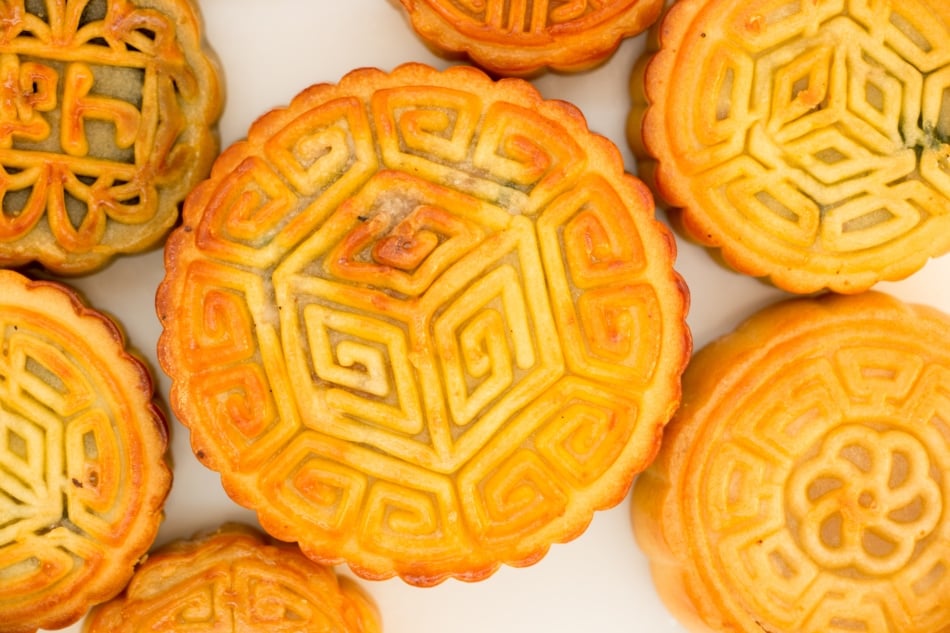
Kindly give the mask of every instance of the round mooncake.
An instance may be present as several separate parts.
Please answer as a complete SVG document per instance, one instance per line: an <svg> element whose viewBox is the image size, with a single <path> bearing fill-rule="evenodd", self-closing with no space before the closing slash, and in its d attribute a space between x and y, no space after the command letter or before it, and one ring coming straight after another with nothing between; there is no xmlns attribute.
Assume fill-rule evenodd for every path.
<svg viewBox="0 0 950 633"><path fill-rule="evenodd" d="M574 72L586 69L604 61L614 52L623 39L641 33L658 18L662 10L663 0L570 0L562 2L503 2L499 0L467 0L460 2L449 0L400 0L416 33L429 45L442 54L464 55L486 70L504 76L523 76L535 74L545 69Z"/></svg>
<svg viewBox="0 0 950 633"><path fill-rule="evenodd" d="M224 633L379 633L382 629L376 607L366 594L346 577L338 577L332 569L318 565L303 555L295 545L273 541L250 527L238 524L225 524L215 532L173 542L153 552L138 569L125 591L114 599L93 609L84 623L83 633L183 633L197 631Z"/></svg>
<svg viewBox="0 0 950 633"><path fill-rule="evenodd" d="M0 265L13 266L36 262L59 274L82 274L101 267L117 254L141 252L163 238L178 219L180 204L187 192L206 175L219 147L213 129L223 100L215 63L204 43L196 6L189 0L3 0L0 4Z"/></svg>
<svg viewBox="0 0 950 633"><path fill-rule="evenodd" d="M163 329L157 354L172 382L171 405L188 428L197 459L221 474L224 486L234 500L257 511L263 528L281 540L294 541L320 563L348 562L363 578L401 577L413 584L430 585L449 577L480 580L503 563L523 566L539 559L552 544L581 534L595 510L618 504L657 449L660 431L679 402L679 378L692 347L685 321L687 290L673 267L676 245L658 220L646 185L623 171L621 155L610 141L589 131L578 109L561 101L546 101L524 79L493 80L470 66L441 71L411 63L389 73L374 69L353 70L337 84L316 84L254 123L246 139L228 148L185 203L183 222L166 244L166 274L156 298Z"/></svg>
<svg viewBox="0 0 950 633"><path fill-rule="evenodd" d="M866 290L879 281L901 279L921 268L929 258L950 251L950 3L940 0L678 0L665 15L658 30L658 48L633 74L634 105L628 132L635 149L644 158L642 174L672 208L673 219L685 235L705 245L741 273L769 279L780 288L800 294L826 289L849 294Z"/></svg>
<svg viewBox="0 0 950 633"><path fill-rule="evenodd" d="M31 633L39 628L60 628L77 620L94 604L110 599L126 585L138 561L151 546L161 521L163 505L171 484L171 473L165 460L167 443L165 418L153 402L153 381L145 366L125 349L124 337L109 318L83 304L72 289L54 282L32 282L16 272L0 270L0 629L5 633Z"/></svg>
<svg viewBox="0 0 950 633"><path fill-rule="evenodd" d="M762 310L731 334L699 351L683 378L683 405L668 427L659 456L635 484L632 508L636 536L649 559L658 590L668 607L692 632L817 633L856 631L867 633L931 633L950 630L950 353L950 318L930 307L910 305L876 291L859 295L790 300Z"/></svg>

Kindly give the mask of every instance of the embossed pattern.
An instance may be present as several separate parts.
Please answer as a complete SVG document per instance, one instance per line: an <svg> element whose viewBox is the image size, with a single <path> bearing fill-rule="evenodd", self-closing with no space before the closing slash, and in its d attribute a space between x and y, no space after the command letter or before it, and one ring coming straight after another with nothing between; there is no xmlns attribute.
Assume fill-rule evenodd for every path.
<svg viewBox="0 0 950 633"><path fill-rule="evenodd" d="M119 332L105 318L80 305L75 296L56 284L30 283L16 273L0 270L0 524L0 617L4 631L16 632L63 626L79 618L94 601L106 599L120 590L128 580L135 562L149 547L157 529L171 477L164 460L166 441L164 419L152 402L152 382L144 367L125 352Z"/></svg>
<svg viewBox="0 0 950 633"><path fill-rule="evenodd" d="M178 204L191 186L204 177L217 149L210 128L219 113L220 98L216 74L203 49L194 7L184 0L142 3L131 0L3 0L0 9L0 264L16 265L36 260L56 272L85 272L97 268L115 254L140 251L162 237L178 218Z"/></svg>
<svg viewBox="0 0 950 633"><path fill-rule="evenodd" d="M379 633L382 629L375 607L366 595L349 579L338 577L331 569L312 563L294 546L269 540L250 528L235 524L227 524L214 533L176 542L155 551L139 569L124 593L113 600L92 610L84 629L88 633L137 633L141 631L158 631L180 633L196 631L318 633Z"/></svg>
<svg viewBox="0 0 950 633"><path fill-rule="evenodd" d="M640 135L642 107L648 107L642 125L644 152L655 164L657 188L677 211L677 220L689 236L720 250L726 261L741 272L770 278L778 286L797 293L826 289L849 293L863 291L878 281L899 279L917 270L930 258L950 250L950 8L941 0L882 1L860 0L686 0L667 14L659 51L646 68L645 77L635 73L634 92L647 92L631 118L630 136Z"/></svg>
<svg viewBox="0 0 950 633"><path fill-rule="evenodd" d="M662 0L418 0L401 0L415 30L425 40L446 52L466 54L485 69L504 75L515 76L532 74L547 68L569 71L578 71L599 63L612 54L623 38L639 34L657 19L662 9Z"/></svg>
<svg viewBox="0 0 950 633"><path fill-rule="evenodd" d="M530 85L517 79L495 84L475 69L459 67L443 73L409 64L388 75L376 70L356 71L336 85L316 85L254 125L247 140L228 149L186 205L184 226L173 234L166 252L167 273L156 300L164 330L159 346L160 361L173 380L172 406L191 432L196 455L221 475L231 496L257 511L265 528L279 538L296 541L318 562L346 562L367 577L401 576L414 584L432 584L450 576L478 580L502 563L527 564L542 556L550 544L579 535L595 510L617 503L656 449L657 433L678 403L680 373L689 353L685 289L673 270L671 237L653 218L651 200L643 184L623 172L617 149L588 131L579 112L563 103L543 101Z"/></svg>
<svg viewBox="0 0 950 633"><path fill-rule="evenodd" d="M702 620L695 630L715 630L724 621L738 631L798 631L805 633L860 630L870 633L925 633L950 627L950 609L946 600L950 584L950 490L946 478L950 465L950 318L932 309L904 305L884 294L868 293L861 296L792 301L761 312L729 336L700 352L684 378L684 407L671 424L658 460L640 478L634 492L635 526L665 600L684 621Z"/></svg>

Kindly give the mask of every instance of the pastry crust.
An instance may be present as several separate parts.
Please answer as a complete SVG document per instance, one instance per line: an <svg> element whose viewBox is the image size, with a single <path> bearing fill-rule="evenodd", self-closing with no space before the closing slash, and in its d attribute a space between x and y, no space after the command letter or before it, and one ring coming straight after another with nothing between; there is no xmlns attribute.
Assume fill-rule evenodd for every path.
<svg viewBox="0 0 950 633"><path fill-rule="evenodd" d="M683 405L669 425L657 460L636 480L632 508L636 537L648 558L659 593L672 612L693 632L820 633L837 630L860 630L869 633L928 633L950 629L950 512L950 425L950 318L932 308L905 304L885 294L873 292L852 296L827 295L820 299L794 299L760 311L735 331L698 352L683 378Z"/></svg>
<svg viewBox="0 0 950 633"><path fill-rule="evenodd" d="M2 0L0 8L0 265L15 266L36 262L59 274L85 274L101 267L118 254L138 253L158 243L178 220L180 204L188 191L206 176L219 147L214 129L223 100L216 62L204 42L198 10L190 0Z"/></svg>
<svg viewBox="0 0 950 633"><path fill-rule="evenodd" d="M634 36L645 30L659 17L664 0L611 0L596 2L582 0L554 3L503 2L495 0L454 1L450 0L400 0L416 33L432 47L443 54L464 55L486 70L503 76L527 76L549 69L574 73L590 68L606 60L616 49L624 38Z"/></svg>
<svg viewBox="0 0 950 633"><path fill-rule="evenodd" d="M675 246L670 234L655 218L648 188L623 170L621 154L608 140L590 132L576 107L543 98L523 79L493 80L470 66L441 71L413 63L388 73L375 69L354 70L335 85L317 84L253 124L247 139L228 148L186 202L183 226L173 232L166 246L166 274L155 300L163 329L158 358L173 382L171 405L190 431L193 449L202 463L219 472L231 497L256 511L264 528L279 539L297 542L318 563L348 562L361 577L400 576L412 584L431 585L451 576L474 581L488 576L502 563L522 566L538 560L552 544L581 534L595 510L620 503L637 473L653 458L661 428L679 402L679 377L690 352L686 288L673 268Z"/></svg>
<svg viewBox="0 0 950 633"><path fill-rule="evenodd" d="M0 632L19 633L63 627L79 619L91 606L117 594L130 578L135 564L152 544L162 518L162 508L171 483L171 472L165 461L167 442L166 420L153 401L153 381L145 366L126 350L123 336L112 320L82 303L73 290L54 282L33 282L12 271L0 271L0 528Z"/></svg>
<svg viewBox="0 0 950 633"><path fill-rule="evenodd" d="M880 281L904 278L950 248L950 5L943 0L875 0L804 2L780 0L678 0L662 19L657 30L657 48L632 76L635 105L629 123L629 138L642 159L642 172L672 211L672 220L689 237L716 251L730 267L799 294L829 289L841 293L859 293Z"/></svg>
<svg viewBox="0 0 950 633"><path fill-rule="evenodd" d="M383 630L376 606L355 582L311 561L295 546L270 539L257 530L241 524L225 524L215 532L173 542L153 552L140 567L124 592L116 598L93 609L84 623L83 633L182 633L198 630L217 633L379 633Z"/></svg>

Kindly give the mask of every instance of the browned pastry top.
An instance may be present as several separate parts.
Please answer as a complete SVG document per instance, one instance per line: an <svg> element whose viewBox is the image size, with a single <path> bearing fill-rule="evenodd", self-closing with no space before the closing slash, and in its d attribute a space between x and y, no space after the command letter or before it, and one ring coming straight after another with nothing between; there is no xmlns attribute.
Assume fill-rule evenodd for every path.
<svg viewBox="0 0 950 633"><path fill-rule="evenodd" d="M644 184L624 172L618 148L588 130L578 110L562 102L546 101L523 79L492 80L471 66L444 72L413 63L387 73L372 68L352 72L337 85L316 85L254 123L247 139L228 148L185 204L184 225L170 236L157 307L164 329L159 345L160 363L173 380L172 407L190 430L197 458L222 474L224 486L236 500L257 510L264 528L283 540L293 540L319 562L347 562L364 577L400 576L416 584L433 584L448 576L482 579L502 563L526 564L540 558L552 543L578 536L596 510L619 502L656 449L659 431L678 402L680 373L689 353L685 287L673 269L674 243L653 215L652 200Z"/></svg>
<svg viewBox="0 0 950 633"><path fill-rule="evenodd" d="M659 48L632 82L638 103L631 118L630 137L647 158L645 165L687 236L716 249L729 265L743 273L767 278L783 289L804 294L826 288L843 293L861 292L881 280L901 279L919 269L929 258L950 251L950 4L943 0L678 0L658 28Z"/></svg>
<svg viewBox="0 0 950 633"><path fill-rule="evenodd" d="M111 320L81 303L74 291L52 282L32 282L14 272L0 270L0 632L19 633L65 626L79 619L89 607L118 593L131 576L134 565L151 545L161 521L163 504L171 483L171 473L165 461L167 442L165 419L153 402L153 382L145 367L125 349L123 336Z"/></svg>
<svg viewBox="0 0 950 633"><path fill-rule="evenodd" d="M205 176L218 147L211 128L218 116L222 100L215 65L203 43L197 10L190 0L5 0L0 3L0 264L7 266L37 262L58 273L85 273L100 267L116 254L138 252L158 242L178 219L178 204L193 185Z"/></svg>

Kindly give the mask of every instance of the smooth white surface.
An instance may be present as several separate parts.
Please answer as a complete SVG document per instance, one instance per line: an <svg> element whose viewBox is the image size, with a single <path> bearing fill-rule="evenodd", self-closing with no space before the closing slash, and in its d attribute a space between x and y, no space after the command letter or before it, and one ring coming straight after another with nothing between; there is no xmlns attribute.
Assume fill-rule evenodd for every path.
<svg viewBox="0 0 950 633"><path fill-rule="evenodd" d="M472 585L452 580L430 589L411 588L399 580L360 583L379 605L386 633L521 633L535 631L589 633L681 633L686 630L675 622L656 597L644 558L633 540L629 517L629 502L597 514L586 533L571 543L554 546L541 562L524 569L504 568L487 580ZM242 137L253 120L270 108L282 106L310 83L335 82L348 71L361 66L393 67L405 61L423 61L444 69L451 63L435 56L418 40L394 0L201 0L207 35L220 60L226 78L227 101L219 129L224 147ZM163 401L170 385L155 362L155 347L160 331L154 311L154 292L163 275L161 251L143 255L120 259L98 274L71 280L93 305L115 316L125 329L131 344L150 360ZM692 303L689 321L697 347L730 330L754 310L786 295L761 283L720 268L704 251L681 240L677 268L690 286ZM624 135L629 73L644 44L644 36L626 41L606 65L579 75L545 75L533 81L546 97L570 100L584 112L592 129L612 139L622 151L631 172L635 166ZM171 419L175 480L157 545L214 527L226 520L256 521L251 513L238 507L224 495L217 475L201 466L190 451L187 430ZM935 261L904 282L880 284L877 288L910 301L929 303L950 313L950 256ZM64 630L80 632L79 624Z"/></svg>

